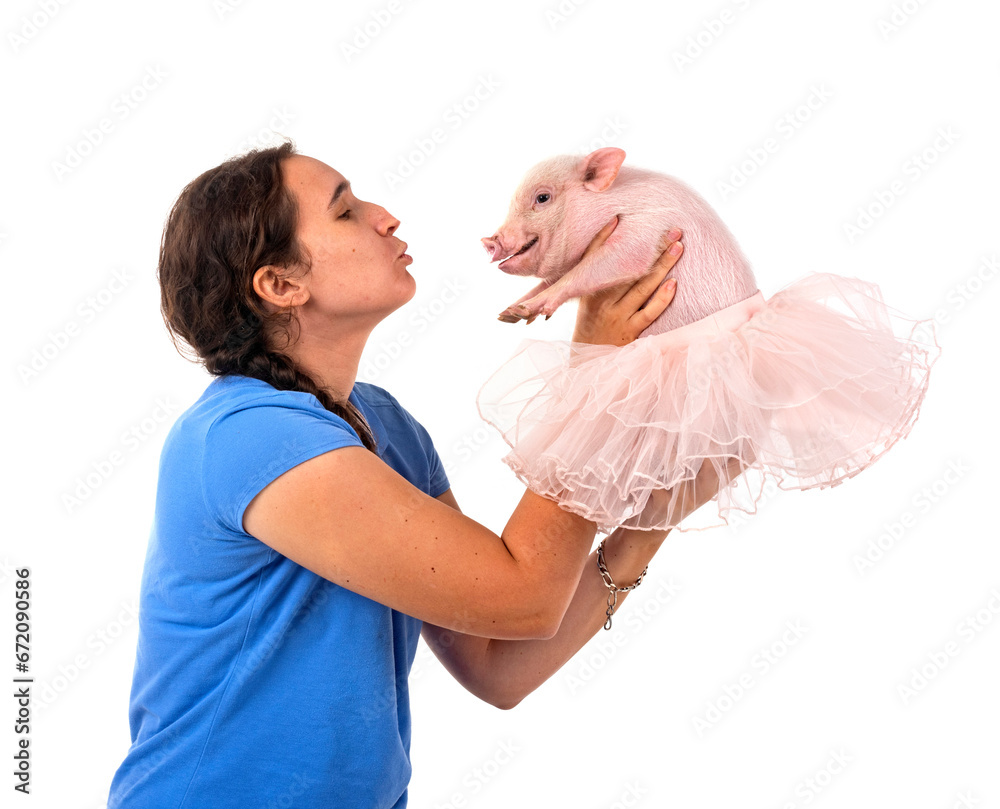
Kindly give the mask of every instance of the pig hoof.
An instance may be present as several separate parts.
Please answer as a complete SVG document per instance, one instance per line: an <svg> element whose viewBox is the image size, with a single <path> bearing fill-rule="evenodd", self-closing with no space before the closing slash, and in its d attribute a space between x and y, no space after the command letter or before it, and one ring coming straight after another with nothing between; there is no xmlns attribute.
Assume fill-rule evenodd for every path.
<svg viewBox="0 0 1000 809"><path fill-rule="evenodd" d="M508 311L505 311L498 316L498 320L504 322L510 323L514 323L518 322L521 318Z"/></svg>

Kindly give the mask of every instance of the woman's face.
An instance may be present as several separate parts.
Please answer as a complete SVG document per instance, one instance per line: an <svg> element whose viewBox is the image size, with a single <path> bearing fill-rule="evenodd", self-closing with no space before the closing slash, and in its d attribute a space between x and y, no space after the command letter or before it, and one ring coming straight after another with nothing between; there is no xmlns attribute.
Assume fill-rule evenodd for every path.
<svg viewBox="0 0 1000 809"><path fill-rule="evenodd" d="M301 281L309 288L309 296L299 315L313 316L322 322L350 326L353 318L360 325L373 325L412 298L416 288L415 281L406 268L413 260L405 253L406 244L393 235L400 223L380 205L355 198L347 180L337 171L318 160L302 155L293 155L282 163L285 184L295 197L298 209L297 237L311 258L311 269Z"/></svg>

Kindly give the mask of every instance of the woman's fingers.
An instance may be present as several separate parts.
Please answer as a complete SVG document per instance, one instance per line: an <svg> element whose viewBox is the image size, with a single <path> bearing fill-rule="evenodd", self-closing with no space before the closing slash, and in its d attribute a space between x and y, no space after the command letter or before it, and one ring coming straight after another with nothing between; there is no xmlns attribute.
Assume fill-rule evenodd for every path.
<svg viewBox="0 0 1000 809"><path fill-rule="evenodd" d="M644 330L658 318L672 301L676 292L676 281L671 278L657 288L641 307L632 315L631 319L640 330Z"/></svg>
<svg viewBox="0 0 1000 809"><path fill-rule="evenodd" d="M653 292L659 289L666 296L667 292L660 286L664 279L679 259L684 247L679 240L683 232L675 228L661 237L660 245L663 249L647 274L634 281L628 280L597 293L604 296L610 302L638 310L649 300ZM663 305L650 321L651 323L672 299L674 285L670 285L669 297L661 298L656 302Z"/></svg>
<svg viewBox="0 0 1000 809"><path fill-rule="evenodd" d="M645 275L636 280L627 280L589 295L582 296L577 312L577 322L572 341L623 346L631 342L661 314L673 299L675 292L675 283L661 284L682 253L679 240L682 235L680 229L674 229L661 236L660 247L666 247ZM592 241L587 251L598 248L613 231L617 223L617 217L604 227Z"/></svg>
<svg viewBox="0 0 1000 809"><path fill-rule="evenodd" d="M676 237L654 263L652 270L633 284L622 296L623 305L634 307L635 311L630 320L640 329L645 329L658 318L672 301L676 292L676 280L672 278L664 281L665 276L672 270L683 251L679 231L671 231Z"/></svg>
<svg viewBox="0 0 1000 809"><path fill-rule="evenodd" d="M592 252L600 247L610 236L618 224L618 218L616 214L596 235L586 249L581 260L586 257Z"/></svg>
<svg viewBox="0 0 1000 809"><path fill-rule="evenodd" d="M646 275L640 278L630 286L622 297L624 299L633 299L636 307L644 301L660 286L666 276L678 261L683 251L683 246L680 241L682 234L680 230L675 228L668 232L665 237L667 244Z"/></svg>

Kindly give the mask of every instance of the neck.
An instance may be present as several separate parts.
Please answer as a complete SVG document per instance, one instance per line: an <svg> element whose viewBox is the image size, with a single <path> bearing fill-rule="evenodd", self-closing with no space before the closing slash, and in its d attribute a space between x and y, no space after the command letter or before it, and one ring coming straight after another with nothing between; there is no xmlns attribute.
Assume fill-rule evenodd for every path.
<svg viewBox="0 0 1000 809"><path fill-rule="evenodd" d="M320 328L303 323L295 343L280 349L295 362L298 368L310 376L316 385L329 391L334 400L342 405L346 403L354 385L362 353L373 326L362 328L355 324L352 329L349 324L342 322L335 326L325 325Z"/></svg>

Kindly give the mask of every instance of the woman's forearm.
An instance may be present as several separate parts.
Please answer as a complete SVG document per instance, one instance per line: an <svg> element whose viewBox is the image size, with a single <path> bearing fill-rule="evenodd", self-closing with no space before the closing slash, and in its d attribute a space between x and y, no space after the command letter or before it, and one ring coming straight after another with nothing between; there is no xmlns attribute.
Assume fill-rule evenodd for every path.
<svg viewBox="0 0 1000 809"><path fill-rule="evenodd" d="M433 628L425 632L425 638L451 672L471 692L500 708L512 708L568 662L605 624L609 588L603 582L594 551L584 565L571 600L556 634L550 638L535 640L495 640L451 633ZM647 532L618 529L605 541L605 561L616 585L625 586L634 582L652 558L668 532ZM619 607L628 593L619 593L617 602Z"/></svg>

